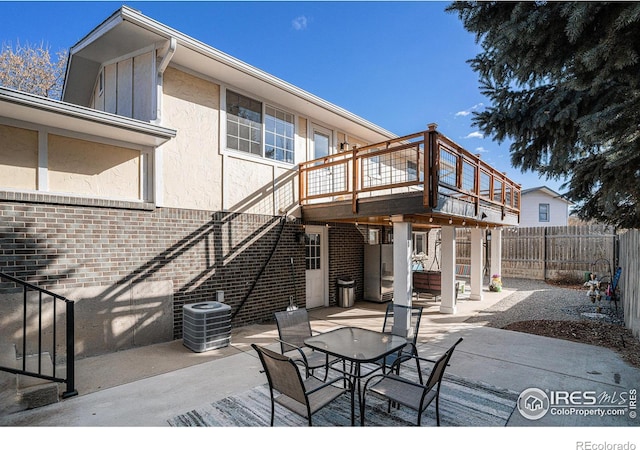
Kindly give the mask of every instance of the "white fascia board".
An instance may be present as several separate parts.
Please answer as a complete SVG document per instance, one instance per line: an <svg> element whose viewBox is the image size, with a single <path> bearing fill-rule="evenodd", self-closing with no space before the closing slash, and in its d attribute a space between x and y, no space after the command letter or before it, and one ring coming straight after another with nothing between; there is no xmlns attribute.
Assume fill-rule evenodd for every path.
<svg viewBox="0 0 640 450"><path fill-rule="evenodd" d="M90 135L129 141L140 145L156 147L176 136L175 130L141 121L51 99L0 87L0 115L13 119L80 132Z"/></svg>

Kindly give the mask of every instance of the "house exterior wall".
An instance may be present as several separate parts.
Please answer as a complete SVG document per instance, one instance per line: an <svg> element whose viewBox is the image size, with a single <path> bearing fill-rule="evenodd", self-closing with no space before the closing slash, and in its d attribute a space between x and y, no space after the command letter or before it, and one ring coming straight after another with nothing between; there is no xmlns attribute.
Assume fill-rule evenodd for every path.
<svg viewBox="0 0 640 450"><path fill-rule="evenodd" d="M555 198L543 192L537 191L532 191L521 196L521 208L520 221L519 225L523 227L540 226L567 226L569 214L567 201ZM539 222L539 203L549 204L550 211L549 214L549 222Z"/></svg>
<svg viewBox="0 0 640 450"><path fill-rule="evenodd" d="M162 108L162 121L164 125L178 130L177 136L162 146L161 150L163 155L162 174L163 206L168 207L207 210L222 210L222 158L219 151L219 119L220 87L216 84L170 67L164 73Z"/></svg>
<svg viewBox="0 0 640 450"><path fill-rule="evenodd" d="M10 189L23 190L33 190L37 189L38 145L38 132L0 124L0 141L2 144L0 147L0 181L1 187Z"/></svg>
<svg viewBox="0 0 640 450"><path fill-rule="evenodd" d="M45 129L35 130L36 126L9 126L0 124L0 137L2 144L0 151L0 191L7 190L34 192L39 191L93 198L106 198L123 201L144 201L141 188L146 167L143 163L141 150L128 148L102 142L91 141L77 137L63 136L51 133ZM38 180L39 170L43 174L42 179Z"/></svg>
<svg viewBox="0 0 640 450"><path fill-rule="evenodd" d="M90 197L107 198L126 200L140 200L140 162L141 156L139 151L103 144L49 134L48 139L48 167L49 191L53 192L66 193Z"/></svg>
<svg viewBox="0 0 640 450"><path fill-rule="evenodd" d="M232 307L232 326L272 320L274 311L286 309L292 294L297 305L303 305L305 300L304 265L304 248L295 237L302 229L302 224L270 216L168 208L135 209L125 202L118 209L98 200L84 204L53 204L60 200L44 194L29 194L29 202L16 198L0 201L0 271L66 296L76 302L78 357L92 356L141 345L182 338L182 308L184 304L213 300L217 291L224 291L224 301ZM11 324L18 301L13 286L0 282L0 339L15 328ZM295 261L292 274L291 257Z"/></svg>

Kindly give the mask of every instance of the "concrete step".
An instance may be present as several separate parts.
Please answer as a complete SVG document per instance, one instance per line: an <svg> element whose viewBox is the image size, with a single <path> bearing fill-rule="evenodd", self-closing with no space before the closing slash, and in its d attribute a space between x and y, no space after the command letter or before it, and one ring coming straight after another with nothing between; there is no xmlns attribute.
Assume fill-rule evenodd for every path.
<svg viewBox="0 0 640 450"><path fill-rule="evenodd" d="M5 372L0 372L0 405L2 410L11 413L45 406L59 401L59 387L58 383L34 377L13 374ZM17 358L15 344L0 346L0 365L22 369L23 362L22 358ZM41 362L42 368L41 372L46 375L53 375L53 364L49 353L43 353ZM38 355L27 355L25 365L27 371L38 372Z"/></svg>
<svg viewBox="0 0 640 450"><path fill-rule="evenodd" d="M20 409L16 407L18 402L17 397L17 376L11 373L0 371L0 413L5 412L10 413L19 411ZM16 349L14 344L2 344L0 347L0 366L5 367L15 367L16 361Z"/></svg>

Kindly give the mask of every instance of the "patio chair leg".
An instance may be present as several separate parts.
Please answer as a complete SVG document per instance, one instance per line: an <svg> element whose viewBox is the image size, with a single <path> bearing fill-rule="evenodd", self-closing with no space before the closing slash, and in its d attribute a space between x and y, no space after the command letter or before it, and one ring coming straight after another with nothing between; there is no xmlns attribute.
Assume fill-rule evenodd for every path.
<svg viewBox="0 0 640 450"><path fill-rule="evenodd" d="M436 410L436 415L437 425L439 428L440 424L439 406L439 394L436 398L436 406L435 404Z"/></svg>
<svg viewBox="0 0 640 450"><path fill-rule="evenodd" d="M273 427L274 425L274 417L275 411L274 409L275 407L273 395L271 395L271 411L270 426Z"/></svg>

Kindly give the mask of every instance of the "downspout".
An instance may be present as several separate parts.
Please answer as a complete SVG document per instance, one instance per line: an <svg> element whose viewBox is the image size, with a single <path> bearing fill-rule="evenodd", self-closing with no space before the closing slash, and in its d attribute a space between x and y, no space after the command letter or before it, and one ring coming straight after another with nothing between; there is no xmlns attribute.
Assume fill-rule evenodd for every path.
<svg viewBox="0 0 640 450"><path fill-rule="evenodd" d="M165 50L157 67L156 76L156 114L154 122L159 125L162 123L162 104L163 82L163 74L175 53L177 45L177 40L172 36L168 42ZM163 153L161 148L155 148L154 153L154 186L153 193L156 206L163 206L164 202L163 195L163 181L162 177L163 167Z"/></svg>
<svg viewBox="0 0 640 450"><path fill-rule="evenodd" d="M157 68L157 81L156 112L156 123L161 124L161 100L162 96L163 74L170 62L172 58L175 53L177 46L177 40L173 37L171 37L168 42L166 49Z"/></svg>

